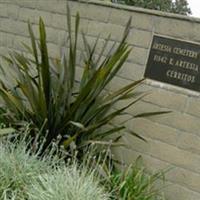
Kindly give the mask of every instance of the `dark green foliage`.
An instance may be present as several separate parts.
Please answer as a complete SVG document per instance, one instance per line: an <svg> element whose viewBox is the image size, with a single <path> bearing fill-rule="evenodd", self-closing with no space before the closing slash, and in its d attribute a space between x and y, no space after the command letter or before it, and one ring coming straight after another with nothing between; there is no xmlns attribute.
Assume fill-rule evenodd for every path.
<svg viewBox="0 0 200 200"><path fill-rule="evenodd" d="M176 0L173 4L173 8L171 12L185 15L192 14L190 8L189 9L187 0Z"/></svg>
<svg viewBox="0 0 200 200"><path fill-rule="evenodd" d="M25 44L24 45L31 55L31 57L14 51L9 56L4 58L8 63L9 70L15 75L11 78L18 84L5 83L3 78L0 83L0 95L4 101L6 107L13 115L12 119L14 124L25 121L32 125L33 129L31 133L35 138L41 137L45 138L42 151L43 153L54 139L60 138L60 144L64 146L67 150L80 150L91 143L95 143L100 140L102 145L105 138L125 128L123 125L115 126L108 126L115 117L123 114L125 110L140 100L145 95L138 92L134 92L135 87L140 84L142 80L136 81L116 91L104 94L105 89L121 68L126 60L131 50L130 46L126 42L129 31L131 20L128 21L124 34L120 43L111 48L105 57L104 57L109 38L105 43L100 54L96 57L95 52L98 42L98 38L93 46L89 45L85 35L82 36L86 53L84 61L84 69L79 88L75 90L75 83L77 52L78 31L80 18L78 13L76 16L74 33L72 29L70 11L68 7L67 11L68 25L68 38L67 43L68 51L62 54L61 58L51 59L48 54L45 26L43 21L40 17L39 26L39 41L36 40L30 23L28 26L32 46L30 47ZM117 102L131 100L129 104L125 104L119 110L114 110L113 107ZM5 77L9 76L4 66L1 67ZM134 116L144 118L145 114ZM151 115L163 113L162 111L157 113L150 113ZM131 133L137 136L138 135L132 132Z"/></svg>
<svg viewBox="0 0 200 200"><path fill-rule="evenodd" d="M121 41L118 46L114 46L107 55L103 58L109 39L107 41L100 54L96 60L95 51L98 42L98 38L94 46L90 46L84 34L82 35L86 53L84 63L84 71L81 80L79 89L75 91L75 81L77 53L77 46L79 22L80 18L78 13L76 16L74 33L72 29L70 11L68 7L67 11L68 25L68 38L67 42L68 51L62 54L61 58L51 59L48 54L45 26L43 21L40 17L39 26L39 41L36 40L30 22L28 25L32 47L28 47L25 43L24 46L32 56L27 56L22 53L15 52L11 52L9 56L4 58L8 63L9 70L13 72L15 84L5 83L3 79L1 81L0 90L0 94L8 110L15 115L13 117L13 122L25 121L32 124L33 129L38 129L40 134L39 137L45 137L46 142L44 143L43 152L51 143L51 142L59 136L61 140L60 144L63 144L68 150L71 146L71 142L75 142L73 147L78 149L90 144L93 140L97 141L126 127L123 126L112 127L101 132L97 131L102 127L109 124L113 118L122 114L129 107L135 103L141 98L143 94L133 92L134 88L141 83L142 79L132 83L111 93L102 94L106 87L121 68L123 64L126 60L131 50L126 41L129 31L130 19L128 23ZM133 98L132 102L118 110L111 110L116 102ZM8 76L5 66L1 66L4 76Z"/></svg>
<svg viewBox="0 0 200 200"><path fill-rule="evenodd" d="M168 12L169 12L186 15L189 14L191 14L191 11L189 7L188 8L188 4L187 0L174 0L176 1L168 0L132 0L119 0L115 1L115 0L112 2L119 3L123 3L129 5L146 8L150 9L163 11Z"/></svg>

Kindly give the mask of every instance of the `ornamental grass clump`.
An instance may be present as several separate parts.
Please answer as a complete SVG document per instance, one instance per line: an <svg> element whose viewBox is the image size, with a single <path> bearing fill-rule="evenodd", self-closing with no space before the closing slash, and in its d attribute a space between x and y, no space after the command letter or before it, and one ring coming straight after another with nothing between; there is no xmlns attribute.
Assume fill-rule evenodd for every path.
<svg viewBox="0 0 200 200"><path fill-rule="evenodd" d="M45 160L38 160L37 155L30 155L30 153L27 149L27 145L25 145L24 141L20 140L20 141L11 142L10 139L4 139L0 141L0 200L22 200L27 198L27 186L33 182L37 176L51 170L51 166L49 160L43 161Z"/></svg>
<svg viewBox="0 0 200 200"><path fill-rule="evenodd" d="M100 187L97 179L95 178L94 171L90 170L90 174L87 168L83 167L79 167L75 164L65 167L61 167L50 173L41 175L39 177L37 181L30 185L28 193L29 195L29 200L108 200L109 196L107 192L104 191L103 187Z"/></svg>
<svg viewBox="0 0 200 200"><path fill-rule="evenodd" d="M95 200L108 200L109 198L108 192L105 191L99 181L99 177L97 176L96 169L89 169L85 164L78 164L75 158L67 163L62 158L58 158L54 151L49 152L47 156L39 157L37 153L33 154L29 149L29 145L27 145L27 138L21 137L17 136L6 138L1 138L0 143L0 200Z"/></svg>

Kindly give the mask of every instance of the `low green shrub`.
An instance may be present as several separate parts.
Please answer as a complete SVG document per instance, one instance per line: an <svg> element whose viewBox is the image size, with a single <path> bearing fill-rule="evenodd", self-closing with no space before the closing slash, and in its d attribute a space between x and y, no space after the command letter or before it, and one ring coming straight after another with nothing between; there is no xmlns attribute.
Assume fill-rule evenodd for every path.
<svg viewBox="0 0 200 200"><path fill-rule="evenodd" d="M162 193L162 189L159 185L159 188L157 184L164 186L163 182L165 177L165 172L163 171L159 171L153 174L148 172L147 171L142 162L142 158L138 156L138 158L135 163L136 164L131 165L125 170L122 172L112 172L110 178L109 186L110 186L113 193L113 200L163 200L165 199Z"/></svg>

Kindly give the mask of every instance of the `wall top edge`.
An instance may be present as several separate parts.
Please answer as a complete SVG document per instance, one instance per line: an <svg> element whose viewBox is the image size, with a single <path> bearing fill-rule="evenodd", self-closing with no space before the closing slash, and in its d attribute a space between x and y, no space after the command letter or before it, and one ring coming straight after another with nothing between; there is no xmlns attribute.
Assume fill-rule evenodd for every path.
<svg viewBox="0 0 200 200"><path fill-rule="evenodd" d="M78 0L79 1L77 2L83 3L97 5L114 8L117 9L126 10L131 12L131 11L145 14L157 16L182 20L193 22L200 23L200 18L196 18L196 17L182 15L178 14L170 13L154 10L146 9L133 6L129 6L120 4L116 4L111 2L100 0ZM69 0L72 1L77 1L77 0Z"/></svg>

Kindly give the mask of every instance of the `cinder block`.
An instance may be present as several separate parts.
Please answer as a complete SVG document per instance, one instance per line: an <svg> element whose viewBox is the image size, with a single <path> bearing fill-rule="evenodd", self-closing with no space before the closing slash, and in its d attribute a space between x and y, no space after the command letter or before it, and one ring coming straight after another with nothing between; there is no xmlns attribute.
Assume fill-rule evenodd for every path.
<svg viewBox="0 0 200 200"><path fill-rule="evenodd" d="M61 30L59 30L58 35L58 45L61 46L65 46L66 48L66 44L68 36L68 35L67 31Z"/></svg>
<svg viewBox="0 0 200 200"><path fill-rule="evenodd" d="M43 10L45 11L57 13L59 9L58 8L60 7L59 4L62 4L63 9L66 8L66 1L60 1L54 0L47 3L47 1L45 0L38 0L40 1L36 1L35 4L35 8L39 10Z"/></svg>
<svg viewBox="0 0 200 200"><path fill-rule="evenodd" d="M19 17L20 20L26 22L30 21L32 23L39 24L39 18L41 17L43 20L46 26L50 26L52 22L53 14L49 12L42 11L26 8L20 8Z"/></svg>
<svg viewBox="0 0 200 200"><path fill-rule="evenodd" d="M30 38L19 36L15 36L13 40L13 48L20 51L27 51L24 47L22 43L23 43L31 47L31 43Z"/></svg>
<svg viewBox="0 0 200 200"><path fill-rule="evenodd" d="M141 79L143 78L144 70L144 66L138 65L140 64L135 64L130 62L126 62L121 69L117 75L122 78L132 80L132 81Z"/></svg>
<svg viewBox="0 0 200 200"><path fill-rule="evenodd" d="M154 20L154 24L155 30L154 28L155 33L163 35L167 35L169 36L181 38L186 40L191 39L192 41L193 33L193 23L192 23L188 21L173 19L165 17L156 17Z"/></svg>
<svg viewBox="0 0 200 200"><path fill-rule="evenodd" d="M80 34L85 33L87 33L88 27L88 23L90 22L86 19L82 18L80 18L79 25L78 29ZM72 23L71 29L72 27L72 32L76 31L75 30L75 27L76 19L77 18L73 17L71 19L71 25Z"/></svg>
<svg viewBox="0 0 200 200"><path fill-rule="evenodd" d="M79 50L77 52L76 58L77 56L77 58L76 62L77 60L76 65L78 66L82 68L83 68L84 64L83 63L82 54L83 52Z"/></svg>
<svg viewBox="0 0 200 200"><path fill-rule="evenodd" d="M144 118L134 118L131 120L126 122L126 127L130 128L129 129L145 138L149 138L161 141L175 146L177 145L178 135L179 137L179 132L175 129L168 126L163 125L156 123Z"/></svg>
<svg viewBox="0 0 200 200"><path fill-rule="evenodd" d="M78 10L76 7L75 11L76 9L78 11L80 16L82 17L80 18L84 18L88 19L88 12L87 12L89 4L85 3L78 3Z"/></svg>
<svg viewBox="0 0 200 200"><path fill-rule="evenodd" d="M56 29L60 29L61 31L63 30L67 31L68 29L67 19L66 15L57 14L53 14L51 26ZM88 20L81 18L79 24L79 33L83 32L86 33L88 28L88 22L89 24ZM72 16L71 19L71 29L73 33L75 30L75 26L76 18Z"/></svg>
<svg viewBox="0 0 200 200"><path fill-rule="evenodd" d="M19 10L19 6L18 5L10 4L7 6L7 13L8 17L16 20L17 18L18 20Z"/></svg>
<svg viewBox="0 0 200 200"><path fill-rule="evenodd" d="M34 1L24 0L5 0L10 2L9 3L15 4L20 6L20 7L35 8L36 6L37 1L33 0ZM43 0L40 0L41 3Z"/></svg>
<svg viewBox="0 0 200 200"><path fill-rule="evenodd" d="M24 36L28 36L28 27L27 23L16 21L11 19L3 18L1 20L0 26L0 30L3 30L1 31L6 32L19 35Z"/></svg>
<svg viewBox="0 0 200 200"><path fill-rule="evenodd" d="M0 3L0 17L8 17L8 5L4 3Z"/></svg>
<svg viewBox="0 0 200 200"><path fill-rule="evenodd" d="M119 9L111 9L110 12L109 23L115 24L123 26L125 26L127 23L132 14L130 11L127 11Z"/></svg>
<svg viewBox="0 0 200 200"><path fill-rule="evenodd" d="M34 35L35 38L38 39L39 39L39 34L40 36L39 30L39 28L38 24L32 24L32 28ZM27 31L28 31L28 30L27 29Z"/></svg>
<svg viewBox="0 0 200 200"><path fill-rule="evenodd" d="M188 102L185 112L192 115L199 117L200 117L200 102L199 97L190 97L188 100Z"/></svg>
<svg viewBox="0 0 200 200"><path fill-rule="evenodd" d="M135 160L139 157L138 156L142 155L143 156L144 154L140 152L136 151L132 151L128 146L120 146L116 147L113 147L112 150L113 154L115 159L118 160L126 166L131 165L129 164L134 164Z"/></svg>
<svg viewBox="0 0 200 200"><path fill-rule="evenodd" d="M51 43L47 43L48 52L50 57L53 58L61 59L60 58L60 47L58 45Z"/></svg>
<svg viewBox="0 0 200 200"><path fill-rule="evenodd" d="M192 172L192 171L177 167L172 167L168 172L166 175L166 179L174 183L182 186L189 189L194 191L200 193L200 186L199 188L200 182L200 175L197 173Z"/></svg>
<svg viewBox="0 0 200 200"><path fill-rule="evenodd" d="M10 28L11 20L7 18L1 18L0 25L0 31L5 32L11 31L10 30Z"/></svg>
<svg viewBox="0 0 200 200"><path fill-rule="evenodd" d="M154 23L154 16L149 14L142 13L132 12L132 27L133 27L144 30L153 31Z"/></svg>
<svg viewBox="0 0 200 200"><path fill-rule="evenodd" d="M172 110L183 111L185 110L186 104L188 97L189 96L178 94L172 91L167 91L162 89L156 90L155 88L155 90L149 93L144 99L144 101L145 101L158 105L162 107L168 108Z"/></svg>
<svg viewBox="0 0 200 200"><path fill-rule="evenodd" d="M31 23L35 23L35 14L37 11L33 9L25 8L20 8L19 16L19 20L28 22L29 20Z"/></svg>
<svg viewBox="0 0 200 200"><path fill-rule="evenodd" d="M61 44L59 43L61 38L59 38L61 34L63 34L64 31L61 31L55 28L50 27L46 26L45 28L46 32L46 40L49 42L56 44ZM32 28L36 39L39 39L40 35L39 26L38 24L34 24L33 26L32 24Z"/></svg>
<svg viewBox="0 0 200 200"><path fill-rule="evenodd" d="M77 67L76 70L76 75L75 79L78 81L80 81L83 73L83 68L79 67Z"/></svg>
<svg viewBox="0 0 200 200"><path fill-rule="evenodd" d="M58 30L50 27L46 27L46 31L47 41L53 43L58 44L58 40L59 32Z"/></svg>
<svg viewBox="0 0 200 200"><path fill-rule="evenodd" d="M147 138L147 142L146 143L141 140L138 139L133 136L128 135L127 133L123 140L127 146L128 149L141 153L146 154L164 162L170 163L172 165L183 168L187 169L187 170L199 173L200 171L199 162L200 164L200 156L195 154L189 153L191 152L181 150L178 148L172 145ZM128 159L127 160L128 163L129 161L129 156L127 152L125 152L124 155L124 160Z"/></svg>
<svg viewBox="0 0 200 200"><path fill-rule="evenodd" d="M9 48L0 46L0 55L8 55L9 51Z"/></svg>
<svg viewBox="0 0 200 200"><path fill-rule="evenodd" d="M190 33L191 38L188 38L191 40L196 42L200 42L200 38L199 34L200 30L200 24L198 23L193 23L193 27L191 31L191 35Z"/></svg>
<svg viewBox="0 0 200 200"><path fill-rule="evenodd" d="M119 25L103 23L103 22L96 23L95 21L89 21L88 30L88 34L94 36L100 36L100 38L104 38L105 39L110 35L112 40L119 41L121 41L122 37L123 37L124 27Z"/></svg>
<svg viewBox="0 0 200 200"><path fill-rule="evenodd" d="M67 17L65 15L57 14L53 14L52 22L52 26L55 28L58 28L64 30L62 29L67 30Z"/></svg>
<svg viewBox="0 0 200 200"><path fill-rule="evenodd" d="M98 38L92 36L88 36L86 33L85 37L87 41L91 48L92 49L97 41L97 44L95 50L95 55L99 55L104 45L105 41L105 40L100 38L96 39ZM83 50L81 51L85 51L85 46L82 35L81 33L79 36L78 44L76 45L78 45L78 49Z"/></svg>
<svg viewBox="0 0 200 200"><path fill-rule="evenodd" d="M79 12L80 8L79 7L81 3L77 1L68 1L68 4L70 8L71 15L74 16L78 13L76 12ZM58 7L58 11L56 12L60 13L58 12L62 12L62 14L66 14L66 6L62 6L64 5L61 3L59 3ZM64 0L60 0L58 1L62 1Z"/></svg>
<svg viewBox="0 0 200 200"><path fill-rule="evenodd" d="M200 137L196 135L189 133L181 131L180 130L179 138L177 144L178 145L180 149L182 149L198 154L200 154Z"/></svg>
<svg viewBox="0 0 200 200"><path fill-rule="evenodd" d="M146 65L148 53L148 50L146 49L134 46L133 46L132 50L128 58L129 63L130 62L144 66Z"/></svg>
<svg viewBox="0 0 200 200"><path fill-rule="evenodd" d="M149 48L153 37L152 32L141 30L133 28L132 28L129 34L129 36L127 40L128 43L133 45L136 46L148 49Z"/></svg>
<svg viewBox="0 0 200 200"><path fill-rule="evenodd" d="M11 48L13 45L13 41L14 35L8 33L0 32L0 46L9 47Z"/></svg>
<svg viewBox="0 0 200 200"><path fill-rule="evenodd" d="M183 131L192 133L198 135L199 135L200 126L199 119L190 115L181 113L174 111L165 115L162 115L162 117L158 116L155 116L151 117L151 120L162 124L165 124L172 127Z"/></svg>
<svg viewBox="0 0 200 200"><path fill-rule="evenodd" d="M118 77L117 76L113 78L109 84L110 85L107 85L106 89L110 90L111 91L115 91L131 83L132 81Z"/></svg>
<svg viewBox="0 0 200 200"><path fill-rule="evenodd" d="M170 183L166 183L167 186L163 188L163 189L165 193L166 199L173 200L199 200L200 198L200 194L191 190L189 190L186 188L179 185Z"/></svg>
<svg viewBox="0 0 200 200"><path fill-rule="evenodd" d="M36 3L35 5L36 9L41 11L41 10L53 13L63 14L66 15L66 10L67 12L66 6L67 8L67 2L69 5L71 14L74 15L75 15L76 11L80 9L77 8L79 8L79 4L81 3L73 1L67 1L69 2L62 0L50 0L49 4L48 2L47 4L46 0L41 0L39 1L35 1Z"/></svg>
<svg viewBox="0 0 200 200"><path fill-rule="evenodd" d="M150 148L148 154L149 154L156 158L172 164L176 166L180 167L193 171L197 173L200 173L200 166L199 168L200 162L200 155L197 155L187 151L182 150L174 146L164 143L149 139L148 142L150 146ZM135 148L134 144L133 147L134 148Z"/></svg>
<svg viewBox="0 0 200 200"><path fill-rule="evenodd" d="M96 5L88 4L84 3L80 3L79 6L78 11L81 17L100 22L108 22L108 21L110 14L110 8L102 6L99 6L98 10L97 8L96 10Z"/></svg>
<svg viewBox="0 0 200 200"><path fill-rule="evenodd" d="M128 121L132 119L132 116L129 114L127 114L123 113L125 114L115 117L112 121L113 124L122 125L123 125Z"/></svg>
<svg viewBox="0 0 200 200"><path fill-rule="evenodd" d="M142 99L138 99L140 100L138 101L130 107L127 109L127 113L131 114L133 117L139 114L151 112L157 112L164 111L168 111L168 109L162 108L156 105L146 102L142 101ZM153 119L156 118L163 118L165 119L167 114L161 114L163 115L151 116L146 117L146 118L156 122L157 121ZM131 100L127 100L127 102L125 102L125 105L126 105L134 100L138 100L136 99L143 97L141 96L146 94L144 93L140 94L142 95L136 97L136 98ZM119 104L118 103L118 107L124 106L122 105L124 104L123 102ZM166 125L168 125L167 123Z"/></svg>

